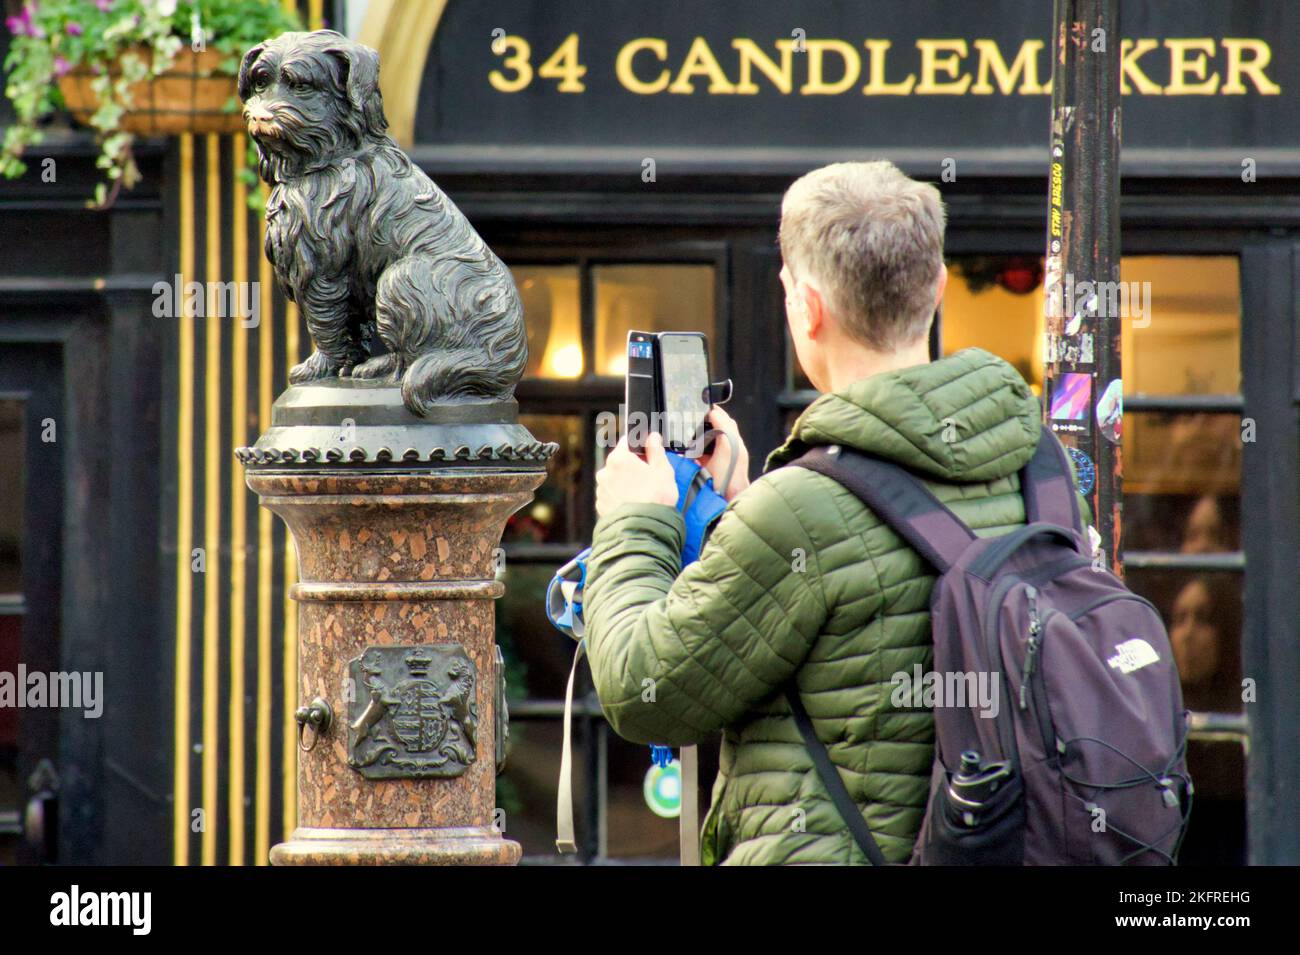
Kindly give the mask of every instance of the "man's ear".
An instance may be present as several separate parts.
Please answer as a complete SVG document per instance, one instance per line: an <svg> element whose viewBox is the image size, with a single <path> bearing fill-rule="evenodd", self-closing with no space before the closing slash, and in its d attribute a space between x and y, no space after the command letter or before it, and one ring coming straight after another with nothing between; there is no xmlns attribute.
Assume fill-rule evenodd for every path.
<svg viewBox="0 0 1300 955"><path fill-rule="evenodd" d="M254 45L243 57L237 79L237 90L241 101L247 101L251 92L250 72L253 65L266 48L265 43Z"/></svg>
<svg viewBox="0 0 1300 955"><path fill-rule="evenodd" d="M803 321L805 322L805 332L807 337L814 340L818 338L825 326L827 319L827 307L820 290L808 282L803 282L798 290L803 299L804 309Z"/></svg>
<svg viewBox="0 0 1300 955"><path fill-rule="evenodd" d="M944 296L948 279L948 271L945 264L941 263L937 286L935 305L935 312L939 309Z"/></svg>
<svg viewBox="0 0 1300 955"><path fill-rule="evenodd" d="M388 125L385 117L379 85L379 54L374 50L360 43L346 42L338 46L329 48L324 52L337 58L342 66L343 86L351 106L363 116L367 132L377 136L384 133Z"/></svg>

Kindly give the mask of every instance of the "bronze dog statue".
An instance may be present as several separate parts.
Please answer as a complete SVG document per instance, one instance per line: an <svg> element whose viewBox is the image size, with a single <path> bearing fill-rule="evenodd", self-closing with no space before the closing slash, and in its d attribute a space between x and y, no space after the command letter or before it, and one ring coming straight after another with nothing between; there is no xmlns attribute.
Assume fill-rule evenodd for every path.
<svg viewBox="0 0 1300 955"><path fill-rule="evenodd" d="M421 416L435 403L509 399L528 359L521 302L509 271L445 194L405 155L388 133L378 82L379 54L333 31L289 32L250 49L243 58L237 82L246 126L258 149L260 176L273 187L267 205L266 253L284 293L301 308L316 350L288 376L296 384L337 375L400 382L406 407ZM371 346L375 333L388 351L372 357Z"/></svg>

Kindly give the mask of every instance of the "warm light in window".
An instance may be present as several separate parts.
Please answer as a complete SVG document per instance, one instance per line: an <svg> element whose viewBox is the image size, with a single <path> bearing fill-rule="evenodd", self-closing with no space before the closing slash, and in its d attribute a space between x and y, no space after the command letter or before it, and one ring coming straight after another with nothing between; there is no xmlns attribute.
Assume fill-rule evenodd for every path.
<svg viewBox="0 0 1300 955"><path fill-rule="evenodd" d="M582 350L580 344L572 343L548 350L546 365L550 376L561 378L576 378L581 375L583 363Z"/></svg>
<svg viewBox="0 0 1300 955"><path fill-rule="evenodd" d="M610 376L617 377L625 377L627 370L627 358L626 354L619 353L610 357L606 364L603 373Z"/></svg>

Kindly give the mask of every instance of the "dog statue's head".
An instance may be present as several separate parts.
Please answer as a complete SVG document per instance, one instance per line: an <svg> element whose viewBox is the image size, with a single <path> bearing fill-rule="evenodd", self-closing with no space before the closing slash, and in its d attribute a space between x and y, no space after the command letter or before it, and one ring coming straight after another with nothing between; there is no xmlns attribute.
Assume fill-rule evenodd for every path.
<svg viewBox="0 0 1300 955"><path fill-rule="evenodd" d="M336 32L288 32L251 48L244 56L238 78L238 92L244 104L243 115L248 130L261 155L260 171L266 181L275 183L322 168L370 143L386 141L387 124L378 83L379 59L377 52Z"/></svg>

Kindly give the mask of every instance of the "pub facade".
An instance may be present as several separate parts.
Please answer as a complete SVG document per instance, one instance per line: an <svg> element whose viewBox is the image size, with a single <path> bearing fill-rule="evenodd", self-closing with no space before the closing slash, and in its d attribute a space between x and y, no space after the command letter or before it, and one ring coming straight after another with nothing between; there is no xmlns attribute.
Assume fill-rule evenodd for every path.
<svg viewBox="0 0 1300 955"><path fill-rule="evenodd" d="M781 194L794 177L827 162L884 158L939 186L947 206L950 283L931 338L935 356L978 345L1007 358L1040 393L1045 361L1043 255L1046 236L1051 5L1029 0L642 4L372 0L349 4L303 3L304 19L341 28L379 50L390 128L512 269L526 309L530 359L518 396L523 423L540 440L561 445L546 483L508 526L496 632L506 660L513 744L496 793L508 837L523 843L526 863L552 862L561 705L573 646L547 623L542 606L549 577L591 539L599 418L621 403L628 329L706 332L715 376L734 380L733 412L758 464L816 395L787 346L776 234ZM143 182L107 212L85 211L94 147L74 131L50 147L68 172L51 185L30 177L0 186L0 436L6 441L0 588L0 667L104 673L105 710L97 721L67 711L0 712L0 842L16 859L258 865L293 826L295 610L284 595L297 570L282 527L255 503L232 452L265 430L271 402L308 343L297 312L275 289L261 252L262 222L245 204L242 137L183 136L142 146ZM1130 293L1122 322L1124 516L1121 548L1128 583L1160 608L1173 641L1195 727L1188 755L1197 790L1184 864L1300 862L1300 828L1290 807L1300 772L1300 362L1300 12L1285 4L1125 3L1118 36L1089 39L1121 45L1123 110L1122 281ZM575 732L579 857L584 863L674 861L677 823L652 811L645 789L650 754L610 732L589 685L580 685ZM258 282L259 323L157 317L155 283ZM718 754L701 746L705 790Z"/></svg>

